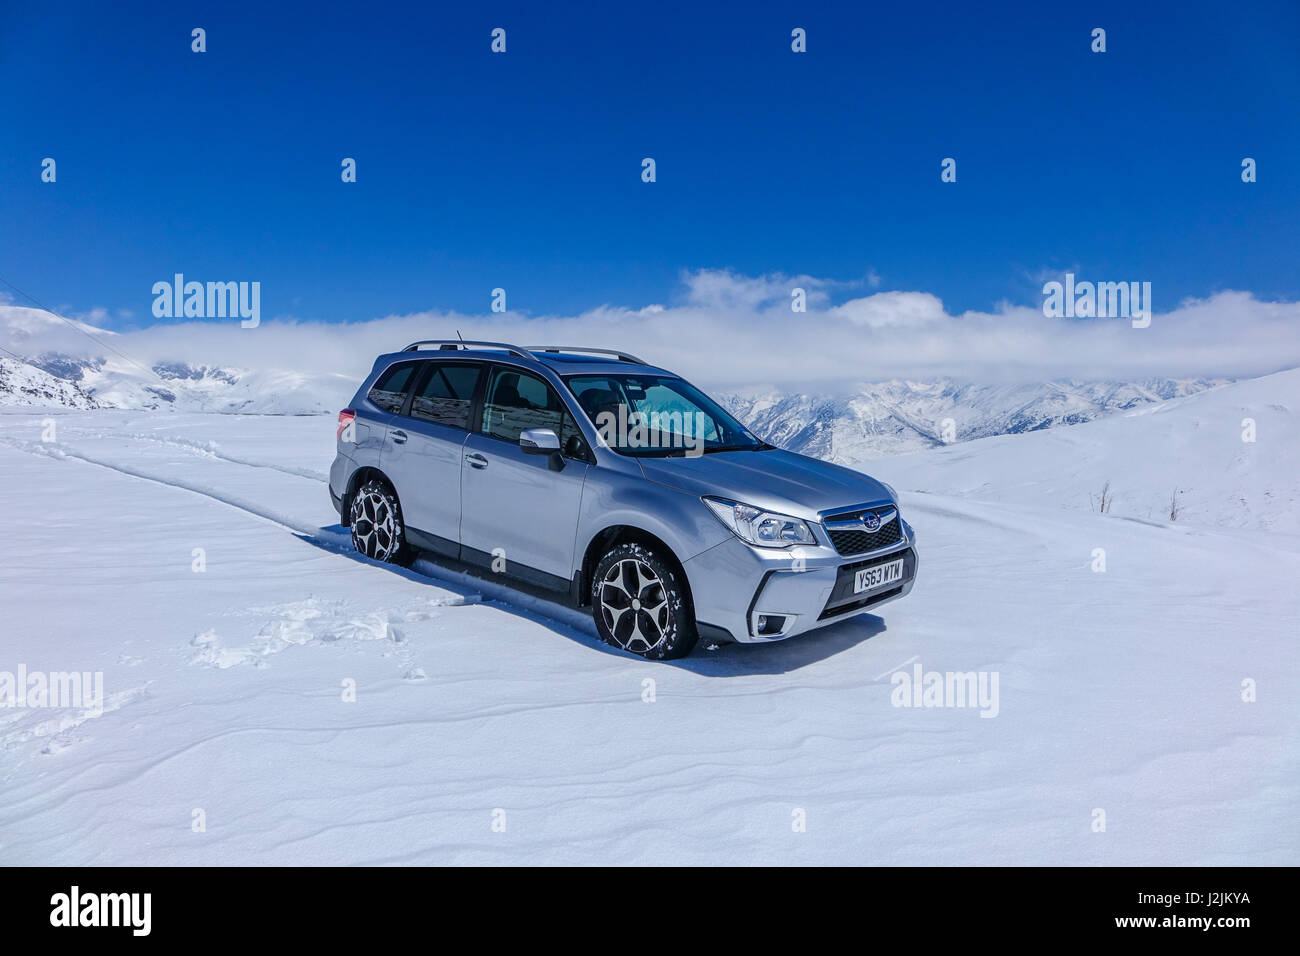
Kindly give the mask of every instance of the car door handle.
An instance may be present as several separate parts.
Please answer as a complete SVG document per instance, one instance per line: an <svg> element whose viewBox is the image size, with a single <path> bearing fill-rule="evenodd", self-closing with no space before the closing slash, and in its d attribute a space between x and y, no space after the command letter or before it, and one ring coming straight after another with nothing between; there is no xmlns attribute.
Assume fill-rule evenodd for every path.
<svg viewBox="0 0 1300 956"><path fill-rule="evenodd" d="M464 456L465 461L469 462L471 466L477 469L482 469L487 467L488 461L485 457L476 453L471 453Z"/></svg>
<svg viewBox="0 0 1300 956"><path fill-rule="evenodd" d="M408 440L408 436L403 430L396 430L390 433L390 436L395 443L400 444L404 443Z"/></svg>

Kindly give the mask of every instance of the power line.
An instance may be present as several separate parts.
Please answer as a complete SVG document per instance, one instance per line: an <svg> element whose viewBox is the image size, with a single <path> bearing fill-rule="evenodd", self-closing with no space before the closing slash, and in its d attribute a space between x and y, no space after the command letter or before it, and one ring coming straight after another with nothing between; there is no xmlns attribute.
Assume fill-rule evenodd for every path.
<svg viewBox="0 0 1300 956"><path fill-rule="evenodd" d="M34 364L31 360L0 345L0 350L26 364Z"/></svg>
<svg viewBox="0 0 1300 956"><path fill-rule="evenodd" d="M105 341L98 338L89 332L80 324L72 321L47 307L33 296L20 289L3 277L0 277L0 283L8 287L33 303L42 311L60 320L98 345L111 351L143 371L150 373L160 381L167 383L153 368L145 365L131 356ZM38 364L28 359L22 359L29 364ZM4 349L8 354L18 356L7 349Z"/></svg>
<svg viewBox="0 0 1300 956"><path fill-rule="evenodd" d="M50 369L46 368L37 361L15 352L1 345L0 350L16 359L22 363L38 369L60 380L72 385L77 385L77 381L58 374Z"/></svg>

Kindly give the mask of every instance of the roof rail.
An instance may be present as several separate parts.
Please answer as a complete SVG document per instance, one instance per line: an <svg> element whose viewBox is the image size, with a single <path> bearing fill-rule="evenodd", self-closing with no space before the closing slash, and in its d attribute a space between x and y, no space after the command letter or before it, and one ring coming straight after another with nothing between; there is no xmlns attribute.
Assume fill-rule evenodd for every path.
<svg viewBox="0 0 1300 956"><path fill-rule="evenodd" d="M479 347L505 350L519 357L536 361L536 357L532 355L526 350L517 346L503 343L472 340L433 339L435 340L420 340L407 345L402 351L418 351L421 346L435 345L444 350L457 350L461 348Z"/></svg>
<svg viewBox="0 0 1300 956"><path fill-rule="evenodd" d="M649 365L649 363L629 353L621 351L608 349L585 347L535 346L528 349L532 352L593 354L616 356L620 361L642 365Z"/></svg>

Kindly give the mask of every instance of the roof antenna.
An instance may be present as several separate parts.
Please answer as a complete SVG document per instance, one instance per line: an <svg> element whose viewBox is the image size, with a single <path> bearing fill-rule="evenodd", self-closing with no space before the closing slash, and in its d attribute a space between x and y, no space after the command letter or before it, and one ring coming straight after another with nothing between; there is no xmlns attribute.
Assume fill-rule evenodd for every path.
<svg viewBox="0 0 1300 956"><path fill-rule="evenodd" d="M458 350L458 346L454 344L445 343L439 346L439 350L451 350L453 351ZM457 331L458 339L463 343L463 337L458 329Z"/></svg>

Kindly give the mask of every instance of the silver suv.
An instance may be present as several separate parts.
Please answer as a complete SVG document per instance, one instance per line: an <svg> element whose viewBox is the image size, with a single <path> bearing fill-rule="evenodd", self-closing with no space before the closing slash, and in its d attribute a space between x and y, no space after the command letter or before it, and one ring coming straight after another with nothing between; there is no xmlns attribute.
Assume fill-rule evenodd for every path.
<svg viewBox="0 0 1300 956"><path fill-rule="evenodd" d="M331 498L358 551L373 559L401 564L422 552L591 610L601 638L619 648L654 660L685 656L698 641L758 643L785 639L906 595L914 584L917 562L913 529L902 519L894 490L862 473L776 448L760 440L711 399L678 376L620 351L563 347L524 348L499 343L431 340L380 356L349 407L339 413L336 458L330 472Z"/></svg>

